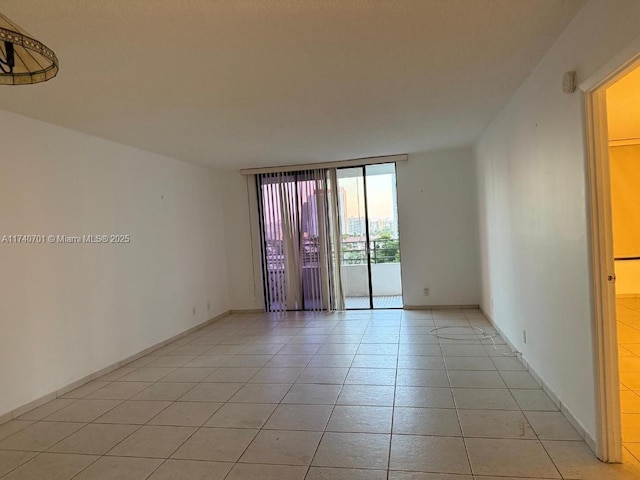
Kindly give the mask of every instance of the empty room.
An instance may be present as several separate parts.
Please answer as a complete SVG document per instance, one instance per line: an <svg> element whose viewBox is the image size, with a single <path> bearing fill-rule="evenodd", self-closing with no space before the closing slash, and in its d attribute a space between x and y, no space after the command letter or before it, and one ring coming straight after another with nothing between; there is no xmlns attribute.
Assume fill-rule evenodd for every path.
<svg viewBox="0 0 640 480"><path fill-rule="evenodd" d="M627 250L617 234L634 228L611 208L627 179L615 156L638 140L613 132L607 106L626 112L628 131L637 132L638 82L628 82L629 95L613 98L616 84L640 67L640 3L636 0L110 0L1 0L0 15L0 480L640 480L640 449L635 436L638 392L635 377L637 295L618 274L638 258L635 242ZM624 208L637 210L631 187Z"/></svg>

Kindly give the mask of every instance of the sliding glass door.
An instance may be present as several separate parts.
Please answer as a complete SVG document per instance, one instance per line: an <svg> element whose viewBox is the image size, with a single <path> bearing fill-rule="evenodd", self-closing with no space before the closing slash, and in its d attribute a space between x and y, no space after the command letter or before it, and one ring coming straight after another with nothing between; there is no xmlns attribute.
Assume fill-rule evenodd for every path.
<svg viewBox="0 0 640 480"><path fill-rule="evenodd" d="M261 225L265 303L267 311L313 310L343 310L343 301L338 260L339 236L337 201L333 194L335 182L335 172L327 169L259 175L257 179Z"/></svg>
<svg viewBox="0 0 640 480"><path fill-rule="evenodd" d="M337 169L337 191L340 223L342 287L346 309L402 308L402 293L396 181L395 163Z"/></svg>
<svg viewBox="0 0 640 480"><path fill-rule="evenodd" d="M402 291L400 271L400 249L398 231L395 163L339 168L335 168L256 175L260 212L265 304L267 311L367 309L378 308L402 308Z"/></svg>

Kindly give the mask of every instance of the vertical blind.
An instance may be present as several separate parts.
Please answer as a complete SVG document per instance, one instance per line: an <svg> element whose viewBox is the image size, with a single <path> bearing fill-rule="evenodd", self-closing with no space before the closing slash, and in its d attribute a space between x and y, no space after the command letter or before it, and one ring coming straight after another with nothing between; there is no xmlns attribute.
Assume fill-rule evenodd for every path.
<svg viewBox="0 0 640 480"><path fill-rule="evenodd" d="M273 312L289 310L340 310L344 308L339 260L340 238L337 199L335 192L336 178L335 169L316 169L290 172L260 174L256 176L259 198L265 296L267 310Z"/></svg>

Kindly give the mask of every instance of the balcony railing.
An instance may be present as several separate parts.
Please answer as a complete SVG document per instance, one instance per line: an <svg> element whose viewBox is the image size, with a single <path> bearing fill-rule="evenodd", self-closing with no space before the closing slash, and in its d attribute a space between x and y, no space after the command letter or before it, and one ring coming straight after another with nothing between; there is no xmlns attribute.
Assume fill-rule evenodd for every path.
<svg viewBox="0 0 640 480"><path fill-rule="evenodd" d="M394 263L400 263L400 258L399 243L398 239L378 239L370 241L371 264ZM367 241L343 241L341 244L341 265L357 265L366 264L367 260ZM266 245L268 265L270 269L284 268L284 252L282 240L269 240ZM304 239L303 243L302 258L303 265L310 266L318 264L318 245L316 239Z"/></svg>
<svg viewBox="0 0 640 480"><path fill-rule="evenodd" d="M398 239L377 239L370 242L371 264L388 263L400 263L400 258L399 243ZM342 241L341 262L344 265L349 265L366 264L367 260L367 241Z"/></svg>
<svg viewBox="0 0 640 480"><path fill-rule="evenodd" d="M377 239L370 242L371 260L372 266L369 273L367 266L366 241L343 241L341 255L343 290L345 297L368 297L370 289L370 282L374 298L386 296L394 296L399 298L402 293L400 263L400 256L397 239ZM285 255L282 240L269 240L266 245L267 255L267 267L270 288L285 289L286 280L285 269ZM304 239L302 254L302 273L304 278L309 278L320 274L318 246L316 239ZM276 292L272 292L271 298L277 298Z"/></svg>

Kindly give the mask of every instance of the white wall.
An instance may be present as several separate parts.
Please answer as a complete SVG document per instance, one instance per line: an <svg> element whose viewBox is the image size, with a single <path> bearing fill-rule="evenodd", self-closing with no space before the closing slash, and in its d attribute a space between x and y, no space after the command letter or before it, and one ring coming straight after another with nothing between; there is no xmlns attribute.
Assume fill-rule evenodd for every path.
<svg viewBox="0 0 640 480"><path fill-rule="evenodd" d="M640 296L640 260L635 260L633 261L616 261L615 266L616 282L615 281L616 295L625 296Z"/></svg>
<svg viewBox="0 0 640 480"><path fill-rule="evenodd" d="M636 0L600 0L588 2L517 92L484 132L476 148L482 272L482 306L523 354L529 363L593 438L596 430L593 344L587 216L586 165L584 143L583 95L579 92L572 95L562 94L561 84L563 72L576 69L580 80L587 79L640 34L640 3ZM522 330L527 330L528 344L523 343Z"/></svg>
<svg viewBox="0 0 640 480"><path fill-rule="evenodd" d="M633 257L640 254L640 213L637 208L640 203L640 144L609 147L612 219L614 252L614 257ZM615 261L615 268L616 278L615 287L617 295L632 296L640 295L640 260ZM618 117L627 116L627 112L622 112L608 107L608 121L614 120L619 124L625 123ZM608 102L614 97L609 90L606 97ZM640 128L640 124L636 124L636 132ZM633 98L628 99L633 105Z"/></svg>
<svg viewBox="0 0 640 480"><path fill-rule="evenodd" d="M229 268L229 291L231 308L238 310L248 310L264 308L261 266L261 255L257 214L257 200L254 176L249 177L241 175L237 172L225 172L220 175L223 191L224 213L226 229L226 241L227 261Z"/></svg>
<svg viewBox="0 0 640 480"><path fill-rule="evenodd" d="M398 162L397 167L398 201L404 304L409 306L424 305L478 305L480 300L475 170L472 149L456 149L410 154L408 162ZM430 288L430 296L424 296L423 288Z"/></svg>
<svg viewBox="0 0 640 480"><path fill-rule="evenodd" d="M0 129L3 147L0 156L0 236L14 234L129 234L132 243L116 245L40 244L0 244L0 415L53 391L228 310L227 276L220 186L216 172L6 112L0 111Z"/></svg>

